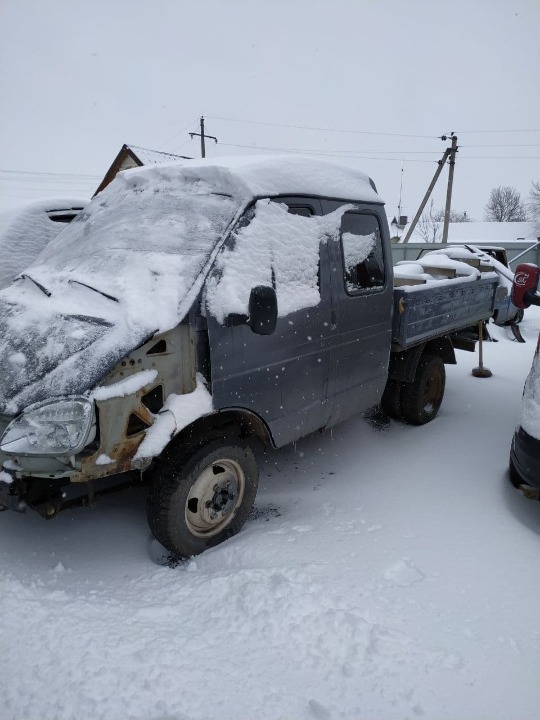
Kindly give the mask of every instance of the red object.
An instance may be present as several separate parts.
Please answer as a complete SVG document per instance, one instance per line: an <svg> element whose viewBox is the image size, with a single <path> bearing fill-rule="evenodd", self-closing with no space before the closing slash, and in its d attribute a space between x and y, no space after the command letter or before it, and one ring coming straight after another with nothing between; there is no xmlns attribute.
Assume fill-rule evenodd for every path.
<svg viewBox="0 0 540 720"><path fill-rule="evenodd" d="M511 297L513 305L521 309L527 308L532 304L540 304L540 298L535 297L539 282L540 270L536 265L525 263L518 265L515 271Z"/></svg>

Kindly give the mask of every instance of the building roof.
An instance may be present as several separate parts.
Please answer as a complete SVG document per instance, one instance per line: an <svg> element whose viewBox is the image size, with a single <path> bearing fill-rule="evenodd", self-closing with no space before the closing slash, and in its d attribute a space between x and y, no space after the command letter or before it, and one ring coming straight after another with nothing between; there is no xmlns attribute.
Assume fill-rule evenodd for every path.
<svg viewBox="0 0 540 720"><path fill-rule="evenodd" d="M480 243L517 242L535 242L538 238L538 231L536 233L532 222L454 222L449 224L448 242L457 243ZM417 226L408 242L425 242ZM443 222L434 224L436 238L442 238ZM402 237L406 237L407 227L403 231Z"/></svg>
<svg viewBox="0 0 540 720"><path fill-rule="evenodd" d="M103 190L114 178L120 171L136 167L148 166L173 162L191 158L188 157L140 147L138 146L124 144L115 158L95 192L94 196Z"/></svg>
<svg viewBox="0 0 540 720"><path fill-rule="evenodd" d="M140 161L141 166L153 165L172 162L183 159L190 159L188 157L156 150L149 149L133 145L125 145L125 147L131 151Z"/></svg>

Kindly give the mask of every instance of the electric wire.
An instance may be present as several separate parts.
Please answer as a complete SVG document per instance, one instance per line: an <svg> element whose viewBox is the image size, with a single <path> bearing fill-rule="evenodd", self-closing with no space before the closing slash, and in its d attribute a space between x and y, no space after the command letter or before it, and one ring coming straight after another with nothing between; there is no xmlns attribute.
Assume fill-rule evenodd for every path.
<svg viewBox="0 0 540 720"><path fill-rule="evenodd" d="M440 139L440 137L435 135L420 135L389 132L378 132L366 130L341 129L287 124L281 123L276 123L228 118L213 116L207 116L207 119L228 122L233 122L266 126L313 131L342 133L351 134L360 134L382 136L388 136L414 138L429 139Z"/></svg>
<svg viewBox="0 0 540 720"><path fill-rule="evenodd" d="M404 157L376 157L368 153L387 152L393 152L391 151L377 151L373 150L357 151L322 151L304 150L271 146L224 143L220 146L243 148L249 149L254 151L261 150L269 150L273 151L327 157L351 158L375 160L403 161ZM460 159L540 159L540 156L474 156L460 155ZM413 158L407 158L406 162L427 163L439 162L437 159L429 160L425 160ZM434 155L440 156L440 152L433 152ZM392 151L398 155L400 151Z"/></svg>
<svg viewBox="0 0 540 720"><path fill-rule="evenodd" d="M93 180L100 179L102 176L96 175L69 173L61 173L37 171L27 171L8 169L0 169L0 173L28 176L30 175L37 176L63 177L70 178L82 178L88 180Z"/></svg>
<svg viewBox="0 0 540 720"><path fill-rule="evenodd" d="M158 146L163 147L178 137L190 127L195 125L198 119L197 116L195 119L188 122L179 130L167 140L163 142L158 143Z"/></svg>

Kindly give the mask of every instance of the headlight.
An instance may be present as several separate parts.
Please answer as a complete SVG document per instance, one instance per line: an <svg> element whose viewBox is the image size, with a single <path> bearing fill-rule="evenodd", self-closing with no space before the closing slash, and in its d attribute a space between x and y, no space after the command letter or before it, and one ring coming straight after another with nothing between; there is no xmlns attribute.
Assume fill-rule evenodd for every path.
<svg viewBox="0 0 540 720"><path fill-rule="evenodd" d="M22 414L13 420L8 426L2 437L0 448L4 453L19 455L39 455L58 456L75 455L92 439L91 434L95 432L93 403L84 397L73 396L60 399L53 399L33 404L27 407Z"/></svg>

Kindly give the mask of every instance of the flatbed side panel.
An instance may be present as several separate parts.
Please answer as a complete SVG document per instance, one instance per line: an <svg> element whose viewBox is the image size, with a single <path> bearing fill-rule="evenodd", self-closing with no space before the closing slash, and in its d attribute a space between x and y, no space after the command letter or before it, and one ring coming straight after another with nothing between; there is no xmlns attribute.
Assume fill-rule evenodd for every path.
<svg viewBox="0 0 540 720"><path fill-rule="evenodd" d="M494 277L459 283L452 282L411 289L404 287L394 288L394 308L392 337L393 349L406 349L421 342L450 333L489 318L493 311L498 279Z"/></svg>

